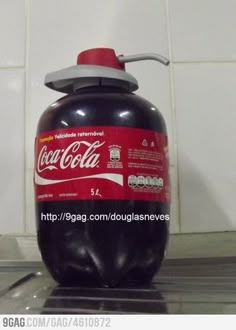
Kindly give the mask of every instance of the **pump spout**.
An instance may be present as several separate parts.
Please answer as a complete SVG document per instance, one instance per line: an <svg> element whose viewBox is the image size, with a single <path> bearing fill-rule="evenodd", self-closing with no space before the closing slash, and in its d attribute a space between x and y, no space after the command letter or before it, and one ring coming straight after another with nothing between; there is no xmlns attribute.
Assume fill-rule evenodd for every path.
<svg viewBox="0 0 236 330"><path fill-rule="evenodd" d="M167 66L168 64L169 66L169 60L166 58L160 55L153 53L143 53L145 54L130 55L126 56L120 55L118 57L118 61L123 64L124 63L140 61L147 60L154 60L159 62Z"/></svg>

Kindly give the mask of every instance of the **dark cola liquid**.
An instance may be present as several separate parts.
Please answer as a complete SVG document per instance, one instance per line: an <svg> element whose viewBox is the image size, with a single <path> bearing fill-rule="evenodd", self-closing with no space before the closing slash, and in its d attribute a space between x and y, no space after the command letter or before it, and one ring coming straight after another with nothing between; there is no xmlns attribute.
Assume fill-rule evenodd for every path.
<svg viewBox="0 0 236 330"><path fill-rule="evenodd" d="M43 260L54 279L63 285L90 285L113 286L132 284L136 285L150 282L153 276L159 268L163 259L168 238L168 221L122 221L75 221L42 221L42 216L53 214L59 215L63 213L78 214L104 214L115 213L124 216L128 214L169 214L169 203L148 201L120 200L71 200L69 201L60 201L40 202L36 203L36 216L38 241ZM159 112L151 110L152 104L137 96L116 88L93 87L84 89L77 93L63 98L45 111L40 120L37 133L38 134L56 129L65 128L64 123L67 123L68 127L99 126L122 126L149 129L166 134L165 124ZM124 118L120 114L124 110L130 114Z"/></svg>

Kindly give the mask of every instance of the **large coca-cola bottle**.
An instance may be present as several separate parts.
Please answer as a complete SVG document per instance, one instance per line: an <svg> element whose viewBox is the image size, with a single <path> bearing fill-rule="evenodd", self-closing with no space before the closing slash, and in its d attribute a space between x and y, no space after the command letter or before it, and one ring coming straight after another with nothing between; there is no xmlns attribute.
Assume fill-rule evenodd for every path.
<svg viewBox="0 0 236 330"><path fill-rule="evenodd" d="M151 59L157 60L167 65L168 61L158 55L152 54L129 56L116 56L113 49L99 48L85 51L79 54L77 65L46 75L45 85L50 88L68 94L49 106L40 118L35 143L35 196L38 242L43 260L55 280L65 285L80 285L87 284L109 286L132 284L137 285L149 282L160 266L164 256L168 234L170 200L168 166L168 148L166 127L161 114L154 105L133 93L138 87L136 79L125 71L124 63L138 60Z"/></svg>

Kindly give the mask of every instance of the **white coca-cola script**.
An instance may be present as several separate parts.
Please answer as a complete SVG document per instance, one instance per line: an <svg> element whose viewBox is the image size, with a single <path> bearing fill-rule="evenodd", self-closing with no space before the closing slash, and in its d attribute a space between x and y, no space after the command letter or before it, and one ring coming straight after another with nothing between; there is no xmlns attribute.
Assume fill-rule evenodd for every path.
<svg viewBox="0 0 236 330"><path fill-rule="evenodd" d="M48 170L65 169L70 168L72 169L77 167L82 168L93 168L99 165L99 161L100 153L96 153L97 149L101 147L105 142L96 141L92 143L85 141L75 141L69 145L64 149L48 150L48 148L45 144L40 151L37 162L37 171L40 173L48 169ZM84 146L88 148L82 153L81 149Z"/></svg>

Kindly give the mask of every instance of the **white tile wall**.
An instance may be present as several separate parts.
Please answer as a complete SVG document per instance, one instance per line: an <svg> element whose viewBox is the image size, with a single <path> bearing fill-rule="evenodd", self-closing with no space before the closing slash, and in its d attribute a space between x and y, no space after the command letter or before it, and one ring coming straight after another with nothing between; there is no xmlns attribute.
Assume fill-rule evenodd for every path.
<svg viewBox="0 0 236 330"><path fill-rule="evenodd" d="M167 122L171 148L172 210L171 232L197 232L231 230L236 230L234 194L236 181L236 157L234 151L235 133L236 83L236 45L234 36L236 29L236 0L177 0L151 0L144 2L133 0L104 0L98 1L66 0L0 0L0 127L0 148L6 160L0 165L1 193L0 211L1 215L0 233L35 233L35 227L32 180L33 156L33 144L37 121L43 110L61 95L44 87L43 82L45 73L71 65L75 62L77 53L87 48L100 46L115 48L118 53L128 54L151 51L160 53L172 59L172 70L152 62L127 64L127 69L140 80L140 94L151 101L162 111ZM26 83L24 86L24 70L26 74ZM176 146L178 159L175 159ZM24 194L24 176L26 189Z"/></svg>
<svg viewBox="0 0 236 330"><path fill-rule="evenodd" d="M170 222L170 232L173 233L179 233L179 209L178 190L178 175L176 166L171 166L170 169L171 190L171 199L172 203L171 203Z"/></svg>
<svg viewBox="0 0 236 330"><path fill-rule="evenodd" d="M209 64L194 64L175 65L175 86L177 121L178 159L179 166L180 204L181 228L182 232L195 232L236 230L236 209L235 205L236 177L236 155L235 151L236 137L236 95L235 91L236 85L236 64Z"/></svg>
<svg viewBox="0 0 236 330"><path fill-rule="evenodd" d="M25 202L26 210L26 233L29 234L36 234L36 221L35 216L34 199L34 195L33 176L33 169L27 169L25 173L26 190L26 194L27 198Z"/></svg>
<svg viewBox="0 0 236 330"><path fill-rule="evenodd" d="M24 157L24 72L20 69L0 69L0 151L1 155L0 168L0 213L1 217L0 226L0 234L15 233L23 233L24 229L24 224L23 220L24 214Z"/></svg>
<svg viewBox="0 0 236 330"><path fill-rule="evenodd" d="M0 67L24 66L24 60L25 38L25 27L26 23L25 16L25 0L0 0L0 43L1 47L0 56Z"/></svg>
<svg viewBox="0 0 236 330"><path fill-rule="evenodd" d="M175 62L202 61L231 61L236 60L235 26L236 4L236 0L177 0L168 0L170 18L171 34L173 53L173 59Z"/></svg>

